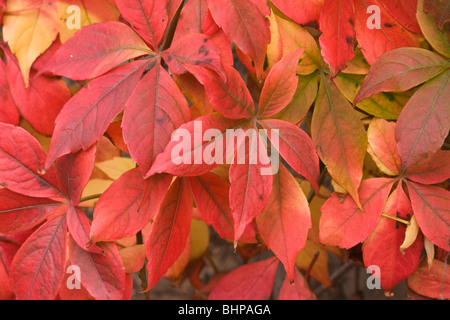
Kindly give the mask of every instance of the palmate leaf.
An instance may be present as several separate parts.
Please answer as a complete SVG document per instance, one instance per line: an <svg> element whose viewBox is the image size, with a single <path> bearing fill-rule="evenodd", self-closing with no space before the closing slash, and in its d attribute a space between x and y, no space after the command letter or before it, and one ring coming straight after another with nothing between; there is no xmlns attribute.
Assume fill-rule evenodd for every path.
<svg viewBox="0 0 450 320"><path fill-rule="evenodd" d="M449 132L450 126L450 108L448 108L448 102L450 98L450 71L446 71L423 85L416 91L405 106L397 122L396 131L397 147L402 163L403 168L407 169L430 158L443 144Z"/></svg>
<svg viewBox="0 0 450 320"><path fill-rule="evenodd" d="M186 100L171 77L158 62L141 80L137 85L130 97L126 103L122 123L124 140L132 157L138 164L143 174L147 174L158 154L164 151L166 145L170 142L172 133L180 126L184 123L190 121L189 108Z"/></svg>
<svg viewBox="0 0 450 320"><path fill-rule="evenodd" d="M295 179L284 166L281 166L279 172L274 176L272 190L267 204L263 211L256 218L257 226L260 234L267 246L271 249L284 265L289 281L293 283L295 276L295 265L296 259L301 249L305 246L308 230L311 226L311 218L308 203L300 187Z"/></svg>
<svg viewBox="0 0 450 320"><path fill-rule="evenodd" d="M437 246L447 251L450 249L450 213L448 204L450 200L450 192L440 187L423 185L409 181L407 184L413 210L414 213L421 230L425 236L427 238Z"/></svg>
<svg viewBox="0 0 450 320"><path fill-rule="evenodd" d="M49 168L54 161L60 156L83 149L87 149L94 143L99 140L106 131L109 125L114 119L123 109L125 104L138 82L148 63L147 61L135 61L117 68L113 70L101 77L93 80L79 91L64 107L57 117L51 144L45 167Z"/></svg>
<svg viewBox="0 0 450 320"><path fill-rule="evenodd" d="M359 206L361 207L358 192L357 192L362 176L363 162L367 146L367 134L362 124L355 111L350 104L342 95L332 81L322 75L318 96L315 103L311 130L312 138L321 159L326 165L329 172L337 183L349 192Z"/></svg>
<svg viewBox="0 0 450 320"><path fill-rule="evenodd" d="M11 266L10 276L13 286L13 290L17 299L22 300L50 300L55 298L61 285L63 278L66 259L66 238L67 226L65 213L53 218L45 223L30 236L21 247L15 256Z"/></svg>
<svg viewBox="0 0 450 320"><path fill-rule="evenodd" d="M209 300L259 300L268 299L273 288L276 271L280 261L275 257L260 261L248 264L235 269L222 278L214 287L209 296Z"/></svg>
<svg viewBox="0 0 450 320"><path fill-rule="evenodd" d="M418 48L400 48L388 52L382 55L371 67L370 72L364 80L363 84L354 101L355 104L373 95L382 91L406 91L429 80L445 70L448 66L448 62L439 55L424 49Z"/></svg>
<svg viewBox="0 0 450 320"><path fill-rule="evenodd" d="M409 277L413 271L417 268L423 247L423 240L421 235L414 241L413 245L402 252L398 249L402 244L405 237L405 227L393 220L386 217L381 217L375 228L363 243L363 257L366 267L372 265L376 265L380 267L380 280L382 288L386 291L391 291L397 283ZM410 202L402 188L402 183L399 183L387 200L384 210L385 214L395 217L407 218L411 214L412 210Z"/></svg>
<svg viewBox="0 0 450 320"><path fill-rule="evenodd" d="M80 267L81 279L78 279L92 296L99 300L118 300L122 299L125 286L125 274L122 261L117 248L114 243L105 243L101 244L102 253L95 253L87 251L82 248L76 243L72 237L69 237L69 254L71 263Z"/></svg>
<svg viewBox="0 0 450 320"><path fill-rule="evenodd" d="M92 79L104 74L113 68L130 59L145 55L151 52L151 51L139 36L130 28L123 23L110 21L86 26L61 46L49 62L45 69L40 72L64 76L74 80L79 80Z"/></svg>
<svg viewBox="0 0 450 320"><path fill-rule="evenodd" d="M140 36L144 40L155 50L157 49L163 40L165 31L169 21L168 12L168 0L117 0L116 4L122 16L129 22L131 26Z"/></svg>
<svg viewBox="0 0 450 320"><path fill-rule="evenodd" d="M175 262L184 250L190 230L192 211L192 195L188 181L184 178L177 178L171 186L162 203L159 211L152 225L152 229L145 243L146 254L148 261L147 267L148 273L148 290L152 288Z"/></svg>
<svg viewBox="0 0 450 320"><path fill-rule="evenodd" d="M354 0L355 6L354 26L355 26L356 37L358 41L358 45L362 48L362 53L369 64L373 64L379 56L393 49L404 47L419 47L419 40L416 34L409 31L395 19L391 16L387 10L382 6L378 0ZM366 9L372 6L376 6L380 10L379 15L372 18L378 18L379 25L374 28L368 28L368 22L369 16ZM406 20L409 21L407 16L411 12L407 10L405 11L396 11L396 13L401 13L406 16Z"/></svg>
<svg viewBox="0 0 450 320"><path fill-rule="evenodd" d="M324 60L329 64L332 76L336 76L338 72L344 69L349 61L354 57L354 53L355 31L353 26L354 24L354 5L353 1L330 0L325 0L319 21L322 34L319 40Z"/></svg>
<svg viewBox="0 0 450 320"><path fill-rule="evenodd" d="M268 23L264 16L270 15L270 9L266 1L260 0L242 1L244 0L232 0L224 2L217 0L207 0L213 18L218 26L222 28L229 39L237 45L240 49L254 60L257 74L261 75L263 67L265 52L270 39L270 33Z"/></svg>
<svg viewBox="0 0 450 320"><path fill-rule="evenodd" d="M32 0L13 0L7 2L7 12L20 12L17 14L6 15L3 19L3 38L9 45L13 54L17 57L26 87L28 86L30 69L37 57L47 50L58 35L58 22L56 1L47 2L43 0L36 1Z"/></svg>
<svg viewBox="0 0 450 320"><path fill-rule="evenodd" d="M393 183L393 179L379 178L374 178L363 180L359 189L359 197L364 211L362 211L352 197L347 195L342 204L337 193L333 193L331 196L321 208L322 214L320 222L320 242L326 245L333 246L338 246L342 248L350 248L365 240L375 227L381 215Z"/></svg>
<svg viewBox="0 0 450 320"><path fill-rule="evenodd" d="M163 174L156 174L146 180L143 179L140 170L137 168L129 171L124 174L109 187L102 195L96 205L94 212L94 217L90 237L90 242L112 241L136 234L139 231L155 216L173 178L169 175Z"/></svg>

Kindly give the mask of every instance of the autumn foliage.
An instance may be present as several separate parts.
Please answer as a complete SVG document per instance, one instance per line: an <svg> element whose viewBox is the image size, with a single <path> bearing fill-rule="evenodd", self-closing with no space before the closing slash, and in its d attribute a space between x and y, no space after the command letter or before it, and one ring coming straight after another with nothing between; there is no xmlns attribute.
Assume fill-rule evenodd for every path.
<svg viewBox="0 0 450 320"><path fill-rule="evenodd" d="M361 248L360 265L379 267L382 290L389 292L404 279L412 295L450 300L450 273L446 266L450 243L450 140L450 49L449 10L438 0L0 0L0 299L131 299L134 280L148 292L164 277L176 284L189 280L199 299L316 299L308 284L309 277L328 287L333 287L327 265L329 254L345 260L354 248ZM230 254L242 255L244 264L232 270L219 270L210 280L200 276L204 267L212 263L208 251L212 232L229 243ZM201 123L201 133L214 132L213 137L190 140L183 158L174 159L180 145L172 136L177 129L195 135ZM230 149L225 138L230 129L256 133L257 151L238 138ZM263 174L274 154L280 154L279 169L271 175ZM278 269L284 277L283 284L274 296L274 280ZM210 154L216 161L199 160L198 155ZM72 277L73 265L81 271ZM79 289L67 284L79 281Z"/></svg>

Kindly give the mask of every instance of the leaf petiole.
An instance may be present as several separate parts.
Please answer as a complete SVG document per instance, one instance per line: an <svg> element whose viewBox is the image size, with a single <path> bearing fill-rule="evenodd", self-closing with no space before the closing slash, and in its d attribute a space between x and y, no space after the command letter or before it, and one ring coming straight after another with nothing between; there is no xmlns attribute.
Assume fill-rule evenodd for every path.
<svg viewBox="0 0 450 320"><path fill-rule="evenodd" d="M392 219L398 222L402 223L406 225L410 225L410 221L405 220L400 218L389 215L385 213L382 213L382 216Z"/></svg>

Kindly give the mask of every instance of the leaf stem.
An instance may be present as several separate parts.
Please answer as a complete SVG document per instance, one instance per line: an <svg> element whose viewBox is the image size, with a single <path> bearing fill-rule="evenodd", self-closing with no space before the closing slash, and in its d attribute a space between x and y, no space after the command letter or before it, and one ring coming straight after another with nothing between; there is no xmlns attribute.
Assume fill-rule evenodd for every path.
<svg viewBox="0 0 450 320"><path fill-rule="evenodd" d="M177 10L169 26L166 37L160 51L163 51L167 49L171 46L173 40L180 15L181 11L184 6L185 0L183 0Z"/></svg>
<svg viewBox="0 0 450 320"><path fill-rule="evenodd" d="M405 220L400 218L389 215L385 213L382 213L382 216L392 219L398 222L402 223L406 225L410 225L410 221Z"/></svg>
<svg viewBox="0 0 450 320"><path fill-rule="evenodd" d="M216 265L213 260L209 254L209 253L206 252L204 255L207 260L210 264L214 271L216 275L220 273Z"/></svg>
<svg viewBox="0 0 450 320"><path fill-rule="evenodd" d="M102 194L92 194L94 195L87 196L80 199L80 203L96 199L100 198Z"/></svg>
<svg viewBox="0 0 450 320"><path fill-rule="evenodd" d="M149 292L147 290L148 284L146 270L146 265L144 262L144 265L139 272L139 277L141 281L141 287L143 291L145 301L146 300L150 300ZM139 231L136 235L136 242L139 246L139 244L144 244L142 231Z"/></svg>
<svg viewBox="0 0 450 320"><path fill-rule="evenodd" d="M308 280L312 269L319 257L320 253L319 251L316 251L314 256L311 261L305 274L304 277L306 281Z"/></svg>

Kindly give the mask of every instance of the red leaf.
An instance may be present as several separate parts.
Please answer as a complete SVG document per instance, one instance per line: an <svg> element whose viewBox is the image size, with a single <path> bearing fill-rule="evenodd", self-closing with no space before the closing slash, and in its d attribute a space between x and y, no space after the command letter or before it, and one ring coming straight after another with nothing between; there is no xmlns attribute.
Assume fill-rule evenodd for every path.
<svg viewBox="0 0 450 320"><path fill-rule="evenodd" d="M270 71L264 83L261 93L259 103L258 115L262 117L269 117L283 110L291 101L297 89L298 78L296 75L297 67L300 57L303 53L305 49L299 49L288 55L275 64Z"/></svg>
<svg viewBox="0 0 450 320"><path fill-rule="evenodd" d="M267 134L272 143L289 165L298 173L302 175L309 180L313 187L317 193L319 188L318 184L319 174L319 159L314 145L310 137L299 127L286 121L274 119L269 119L259 122L264 128L268 129ZM279 136L277 144L274 141L276 133ZM277 132L273 130L279 130Z"/></svg>
<svg viewBox="0 0 450 320"><path fill-rule="evenodd" d="M31 71L29 83L25 88L25 83L16 58L12 54L9 50L4 50L7 63L7 75L12 99L23 117L31 124L36 131L44 135L51 135L53 131L55 119L64 105L71 97L71 92L66 83L61 78L52 78L42 75L36 75L35 71Z"/></svg>
<svg viewBox="0 0 450 320"><path fill-rule="evenodd" d="M318 21L324 4L322 0L298 0L294 1L290 0L272 0L271 2L282 12L298 24L305 25L315 21Z"/></svg>
<svg viewBox="0 0 450 320"><path fill-rule="evenodd" d="M1 185L15 192L34 197L43 197L61 199L66 197L55 187L53 171L43 175L39 174L42 170L46 155L42 148L33 136L20 127L0 123L0 179Z"/></svg>
<svg viewBox="0 0 450 320"><path fill-rule="evenodd" d="M384 7L379 5L378 0L355 0L355 26L356 36L362 52L365 58L369 64L373 64L377 58L384 53L397 48L404 47L419 47L420 44L417 36L406 29L396 21L389 14ZM380 13L379 17L374 13L367 13L367 8L371 6L375 6L380 9ZM379 25L374 28L369 28L368 25L372 20L372 18L379 18Z"/></svg>
<svg viewBox="0 0 450 320"><path fill-rule="evenodd" d="M114 243L102 243L100 246L105 254L98 254L86 251L78 246L71 236L69 242L69 252L71 263L80 267L80 278L79 280L89 293L95 298L99 300L122 300L125 283L125 276L123 264L117 248Z"/></svg>
<svg viewBox="0 0 450 320"><path fill-rule="evenodd" d="M175 133L163 153L158 155L152 167L145 177L149 177L155 173L160 173L164 172L181 176L194 176L204 174L220 164L225 163L226 157L233 153L235 148L230 148L226 145L228 133L227 129L239 129L241 122L224 118L218 114L214 113L200 117L181 126ZM209 158L213 154L214 159ZM207 135L212 133L212 137Z"/></svg>
<svg viewBox="0 0 450 320"><path fill-rule="evenodd" d="M90 237L90 242L111 241L134 235L139 231L144 228L156 213L167 190L168 190L172 177L168 175L155 175L146 180L143 179L140 170L136 168L125 173L108 188L102 195L96 204Z"/></svg>
<svg viewBox="0 0 450 320"><path fill-rule="evenodd" d="M148 261L147 267L148 273L148 289L152 288L175 262L185 248L186 241L189 235L192 213L192 197L190 188L188 182L182 178L178 178L171 186L162 203L159 211L152 225L152 229L145 243L146 253Z"/></svg>
<svg viewBox="0 0 450 320"><path fill-rule="evenodd" d="M346 67L348 62L354 57L355 32L353 27L354 11L354 6L353 1L343 0L325 0L322 11L320 15L319 23L322 34L319 39L322 55L325 61L329 64L332 77L334 77L342 70Z"/></svg>
<svg viewBox="0 0 450 320"><path fill-rule="evenodd" d="M450 71L447 71L432 80L427 82L416 91L404 107L398 119L396 129L397 147L403 166L407 169L431 157L442 145L449 132L450 126L450 110L447 103L450 99Z"/></svg>
<svg viewBox="0 0 450 320"><path fill-rule="evenodd" d="M221 237L231 239L233 238L233 225L230 206L229 205L229 191L230 183L224 179L212 173L207 173L207 174L190 178L189 180L197 208L202 218L208 225L212 225L218 232ZM223 232L227 230L231 230L231 232Z"/></svg>
<svg viewBox="0 0 450 320"><path fill-rule="evenodd" d="M0 23L2 23L2 21L3 15L6 9L6 0L0 0Z"/></svg>
<svg viewBox="0 0 450 320"><path fill-rule="evenodd" d="M428 50L417 48L398 48L384 54L373 63L370 69L370 72L365 79L357 95L354 100L354 105L367 98L377 93L384 91L406 91L431 79L446 69L449 65L444 58Z"/></svg>
<svg viewBox="0 0 450 320"><path fill-rule="evenodd" d="M16 254L12 263L10 273L12 288L18 300L53 300L56 296L63 280L66 257L66 237L67 227L65 214L53 218L37 229L25 242Z"/></svg>
<svg viewBox="0 0 450 320"><path fill-rule="evenodd" d="M99 247L95 245L90 245L88 246L90 230L91 229L90 224L86 215L79 207L69 206L67 213L67 221L68 229L72 237L79 247L90 252L101 254L104 254L103 250Z"/></svg>
<svg viewBox="0 0 450 320"><path fill-rule="evenodd" d="M76 153L71 153L60 158L56 162L58 187L64 194L66 194L71 201L72 205L78 205L83 190L90 178L94 167L96 150L96 146L94 145L85 151L80 151Z"/></svg>
<svg viewBox="0 0 450 320"><path fill-rule="evenodd" d="M180 126L189 120L189 108L186 100L171 77L158 62L142 79L134 90L125 107L122 124L124 141L127 145L132 157L138 164L143 174L148 173L158 154L162 153L169 142L170 142L172 133Z"/></svg>
<svg viewBox="0 0 450 320"><path fill-rule="evenodd" d="M64 107L56 120L56 124L45 166L48 169L55 159L66 154L88 148L101 138L114 118L121 112L126 102L140 78L149 61L135 61L117 68L100 78L93 80L80 90Z"/></svg>
<svg viewBox="0 0 450 320"><path fill-rule="evenodd" d="M410 31L416 33L422 33L416 17L417 0L405 1L396 1L382 0L378 0L379 3L401 24Z"/></svg>
<svg viewBox="0 0 450 320"><path fill-rule="evenodd" d="M133 29L155 50L157 49L163 40L165 31L168 24L168 0L116 0L116 4L123 18L128 21Z"/></svg>
<svg viewBox="0 0 450 320"><path fill-rule="evenodd" d="M450 299L450 274L445 263L436 259L434 259L430 268L424 259L417 270L407 279L408 288L421 295L434 299Z"/></svg>
<svg viewBox="0 0 450 320"><path fill-rule="evenodd" d="M172 43L171 47L164 52L163 57L172 72L176 74L181 74L187 71L184 65L191 65L208 68L220 75L223 80L227 79L222 65L218 50L212 41L205 35L198 33L189 33L189 34L178 40Z"/></svg>
<svg viewBox="0 0 450 320"><path fill-rule="evenodd" d="M450 197L450 192L444 189L434 186L427 186L411 182L407 183L413 211L421 230L425 236L427 238L437 246L448 252L450 248L450 209L449 205Z"/></svg>
<svg viewBox="0 0 450 320"><path fill-rule="evenodd" d="M308 283L304 276L300 272L298 268L295 268L295 277L293 283L290 281L288 276L286 276L281 286L278 298L280 300L317 300L314 294L309 287Z"/></svg>
<svg viewBox="0 0 450 320"><path fill-rule="evenodd" d="M224 65L226 80L225 81L217 74L203 68L193 67L188 68L190 72L194 74L201 84L205 86L206 93L213 108L224 116L230 119L241 119L251 117L255 115L255 111L253 99L246 85L239 72L233 67L228 65Z"/></svg>
<svg viewBox="0 0 450 320"><path fill-rule="evenodd" d="M64 76L73 80L82 80L95 78L107 72L113 68L128 60L147 54L151 52L142 39L130 28L121 22L107 21L109 22L97 23L84 27L60 47L53 57L50 63L42 72L49 72L56 75Z"/></svg>
<svg viewBox="0 0 450 320"><path fill-rule="evenodd" d="M207 173L204 175L189 178L190 183L195 202L202 219L209 225L212 225L222 239L230 239L230 240L234 239L234 229L233 218L230 206L229 195L230 183L226 180L212 173ZM250 243L255 242L255 238L251 228L246 228L240 240L245 243Z"/></svg>
<svg viewBox="0 0 450 320"><path fill-rule="evenodd" d="M197 33L201 33L209 36L217 31L218 27L215 23L209 11L208 5L206 0L191 0L186 2L183 8L182 14L179 19L174 37L174 41L183 37L187 35L192 32Z"/></svg>
<svg viewBox="0 0 450 320"><path fill-rule="evenodd" d="M14 256L19 249L22 243L27 239L31 232L24 232L22 233L15 233L10 235L0 234L0 300L13 300L15 297L11 287L9 273L11 264L13 260Z"/></svg>
<svg viewBox="0 0 450 320"><path fill-rule="evenodd" d="M257 75L261 75L263 68L264 60L267 46L270 41L270 35L269 24L265 16L270 16L270 8L265 0L234 0L228 1L212 0L208 0L208 5L214 19L218 26L222 28L229 39L233 42L246 54L255 60L255 64Z"/></svg>
<svg viewBox="0 0 450 320"><path fill-rule="evenodd" d="M0 58L0 122L7 123L14 125L18 125L20 116L18 111L15 105L10 92L9 82L7 76L7 71L4 62Z"/></svg>
<svg viewBox="0 0 450 320"><path fill-rule="evenodd" d="M234 160L229 169L230 189L230 202L234 223L234 246L242 235L245 229L260 212L265 208L272 190L273 172L266 172L271 170L270 158L268 158L266 146L258 132L252 128L245 131L249 134L249 139L243 138L238 141L238 145Z"/></svg>
<svg viewBox="0 0 450 320"><path fill-rule="evenodd" d="M364 212L358 207L353 198L347 195L341 204L338 193L333 193L321 208L322 214L319 227L320 231L319 237L321 243L329 246L338 246L342 248L350 248L365 240L375 227L382 213L385 203L394 180L383 178L374 178L363 180L359 189L359 195Z"/></svg>
<svg viewBox="0 0 450 320"><path fill-rule="evenodd" d="M209 295L209 300L263 300L268 299L272 291L276 272L279 262L279 260L275 257L264 260L248 264L247 264L235 269L229 273L218 282Z"/></svg>
<svg viewBox="0 0 450 320"><path fill-rule="evenodd" d="M363 257L365 266L376 265L380 267L380 279L381 285L385 291L390 291L401 281L409 277L418 266L423 244L422 236L420 235L412 245L402 253L399 249L403 242L405 237L405 226L399 224L395 221L386 217L381 217L376 227L363 243ZM408 215L411 216L412 210L409 200L402 188L402 183L399 183L397 187L388 198L384 209L384 213L396 217L406 218Z"/></svg>
<svg viewBox="0 0 450 320"><path fill-rule="evenodd" d="M308 230L312 226L308 202L301 189L298 183L285 167L281 165L279 173L274 176L272 190L267 204L263 211L256 217L256 221L259 232L266 245L271 249L283 264L290 282L294 281L295 275L295 261L301 249L305 246Z"/></svg>
<svg viewBox="0 0 450 320"><path fill-rule="evenodd" d="M389 122L383 119L374 118L371 122L368 129L368 138L369 146L368 150L377 165L383 173L395 176L400 172L401 162L397 149L395 135L395 128L396 126L394 122Z"/></svg>
<svg viewBox="0 0 450 320"><path fill-rule="evenodd" d="M442 182L450 178L450 162L448 161L450 158L450 151L446 150L438 150L430 159L423 163L412 167L406 171L406 175L408 179L421 183L426 184L434 184Z"/></svg>
<svg viewBox="0 0 450 320"><path fill-rule="evenodd" d="M46 218L62 204L49 199L41 198L34 198L15 193L6 189L0 189L0 233L14 233L29 230L36 226Z"/></svg>

